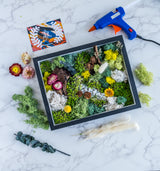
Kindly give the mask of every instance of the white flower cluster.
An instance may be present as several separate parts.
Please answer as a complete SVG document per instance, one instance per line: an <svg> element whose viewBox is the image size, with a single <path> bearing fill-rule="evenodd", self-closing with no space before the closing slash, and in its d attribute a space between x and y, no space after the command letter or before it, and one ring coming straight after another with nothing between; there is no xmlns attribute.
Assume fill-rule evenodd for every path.
<svg viewBox="0 0 160 171"><path fill-rule="evenodd" d="M127 76L126 72L122 71L115 69L117 70L111 71L111 77L117 82L122 82L127 80Z"/></svg>
<svg viewBox="0 0 160 171"><path fill-rule="evenodd" d="M125 105L116 103L116 101L117 97L107 97L108 104L107 104L104 106L107 112L108 111L119 109L123 107Z"/></svg>
<svg viewBox="0 0 160 171"><path fill-rule="evenodd" d="M49 90L46 94L47 96L47 98L49 102L50 106L53 111L63 110L67 101L67 97L63 95L61 95L57 93L54 91Z"/></svg>
<svg viewBox="0 0 160 171"><path fill-rule="evenodd" d="M92 93L91 94L91 98L92 97L96 96L98 100L99 99L106 100L106 97L104 93L100 93L97 89L93 88L90 88L86 86L83 84L82 84L80 89L83 93L88 92Z"/></svg>

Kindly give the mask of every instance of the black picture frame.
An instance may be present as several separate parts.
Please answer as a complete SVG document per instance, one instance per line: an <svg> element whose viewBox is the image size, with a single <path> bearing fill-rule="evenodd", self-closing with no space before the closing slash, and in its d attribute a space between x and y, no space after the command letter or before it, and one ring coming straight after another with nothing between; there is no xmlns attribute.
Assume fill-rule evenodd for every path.
<svg viewBox="0 0 160 171"><path fill-rule="evenodd" d="M50 126L51 130L53 130L69 126L85 122L96 119L112 115L127 111L132 110L138 108L142 107L141 106L138 95L132 72L131 69L128 57L125 46L124 41L122 36L117 36L115 37L98 41L91 43L68 49L53 53L48 54L43 56L41 56L34 58L33 59L34 64L41 92L45 108ZM128 75L128 80L130 84L130 87L134 101L134 104L132 105L126 106L122 108L115 110L107 112L100 113L90 116L80 119L74 120L64 123L58 124L54 124L54 120L51 112L50 109L46 95L46 93L45 89L43 85L43 81L42 76L40 69L40 62L41 62L48 59L74 52L84 50L92 47L96 45L98 46L104 44L116 42L116 41L120 41L123 45L122 50L124 61Z"/></svg>

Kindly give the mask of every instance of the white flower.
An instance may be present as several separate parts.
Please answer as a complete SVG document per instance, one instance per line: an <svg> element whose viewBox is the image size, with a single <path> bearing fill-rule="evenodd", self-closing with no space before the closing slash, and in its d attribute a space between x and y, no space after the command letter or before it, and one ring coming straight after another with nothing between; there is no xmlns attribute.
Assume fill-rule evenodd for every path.
<svg viewBox="0 0 160 171"><path fill-rule="evenodd" d="M47 98L49 102L50 106L53 111L63 110L67 101L67 97L63 95L61 95L57 93L54 91L49 90L46 94L47 96Z"/></svg>
<svg viewBox="0 0 160 171"><path fill-rule="evenodd" d="M101 74L103 73L108 66L108 63L106 62L102 64L99 68L98 72Z"/></svg>
<svg viewBox="0 0 160 171"><path fill-rule="evenodd" d="M111 77L117 82L122 82L127 80L127 76L125 72L123 71L117 70L117 69L113 71L111 71Z"/></svg>

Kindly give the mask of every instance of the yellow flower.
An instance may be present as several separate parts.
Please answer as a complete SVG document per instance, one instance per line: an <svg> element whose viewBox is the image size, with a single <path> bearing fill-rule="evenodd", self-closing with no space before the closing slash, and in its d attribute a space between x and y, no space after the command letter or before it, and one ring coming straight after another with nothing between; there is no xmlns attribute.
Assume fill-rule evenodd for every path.
<svg viewBox="0 0 160 171"><path fill-rule="evenodd" d="M109 50L104 51L105 56L106 60L116 60L118 55L118 51L113 52L110 48Z"/></svg>
<svg viewBox="0 0 160 171"><path fill-rule="evenodd" d="M110 49L105 51L104 50L105 57L108 61L109 60L112 58L112 50Z"/></svg>
<svg viewBox="0 0 160 171"><path fill-rule="evenodd" d="M109 89L105 89L104 94L105 92L105 96L110 97L112 97L114 95L114 91L112 89L108 88Z"/></svg>
<svg viewBox="0 0 160 171"><path fill-rule="evenodd" d="M52 90L52 85L45 84L45 87L46 91Z"/></svg>
<svg viewBox="0 0 160 171"><path fill-rule="evenodd" d="M115 80L110 77L106 77L106 82L110 84L116 83L115 82Z"/></svg>
<svg viewBox="0 0 160 171"><path fill-rule="evenodd" d="M49 72L45 72L44 75L43 79L46 91L52 90L52 85L48 85L47 83L47 79L50 74Z"/></svg>
<svg viewBox="0 0 160 171"><path fill-rule="evenodd" d="M90 72L88 70L86 71L81 74L84 78L84 79L88 79L89 76L90 78Z"/></svg>
<svg viewBox="0 0 160 171"><path fill-rule="evenodd" d="M44 74L44 78L45 76L46 78L52 73L50 73L46 71Z"/></svg>
<svg viewBox="0 0 160 171"><path fill-rule="evenodd" d="M70 113L71 111L71 106L70 105L66 105L64 108L64 110L66 113Z"/></svg>

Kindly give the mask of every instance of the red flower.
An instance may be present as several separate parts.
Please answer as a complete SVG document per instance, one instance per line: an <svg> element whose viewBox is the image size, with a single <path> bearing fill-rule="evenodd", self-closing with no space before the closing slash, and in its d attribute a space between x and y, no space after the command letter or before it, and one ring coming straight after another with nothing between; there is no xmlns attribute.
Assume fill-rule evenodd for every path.
<svg viewBox="0 0 160 171"><path fill-rule="evenodd" d="M23 69L22 68L20 64L16 63L15 63L9 67L9 71L12 75L17 76L19 76L22 72Z"/></svg>

